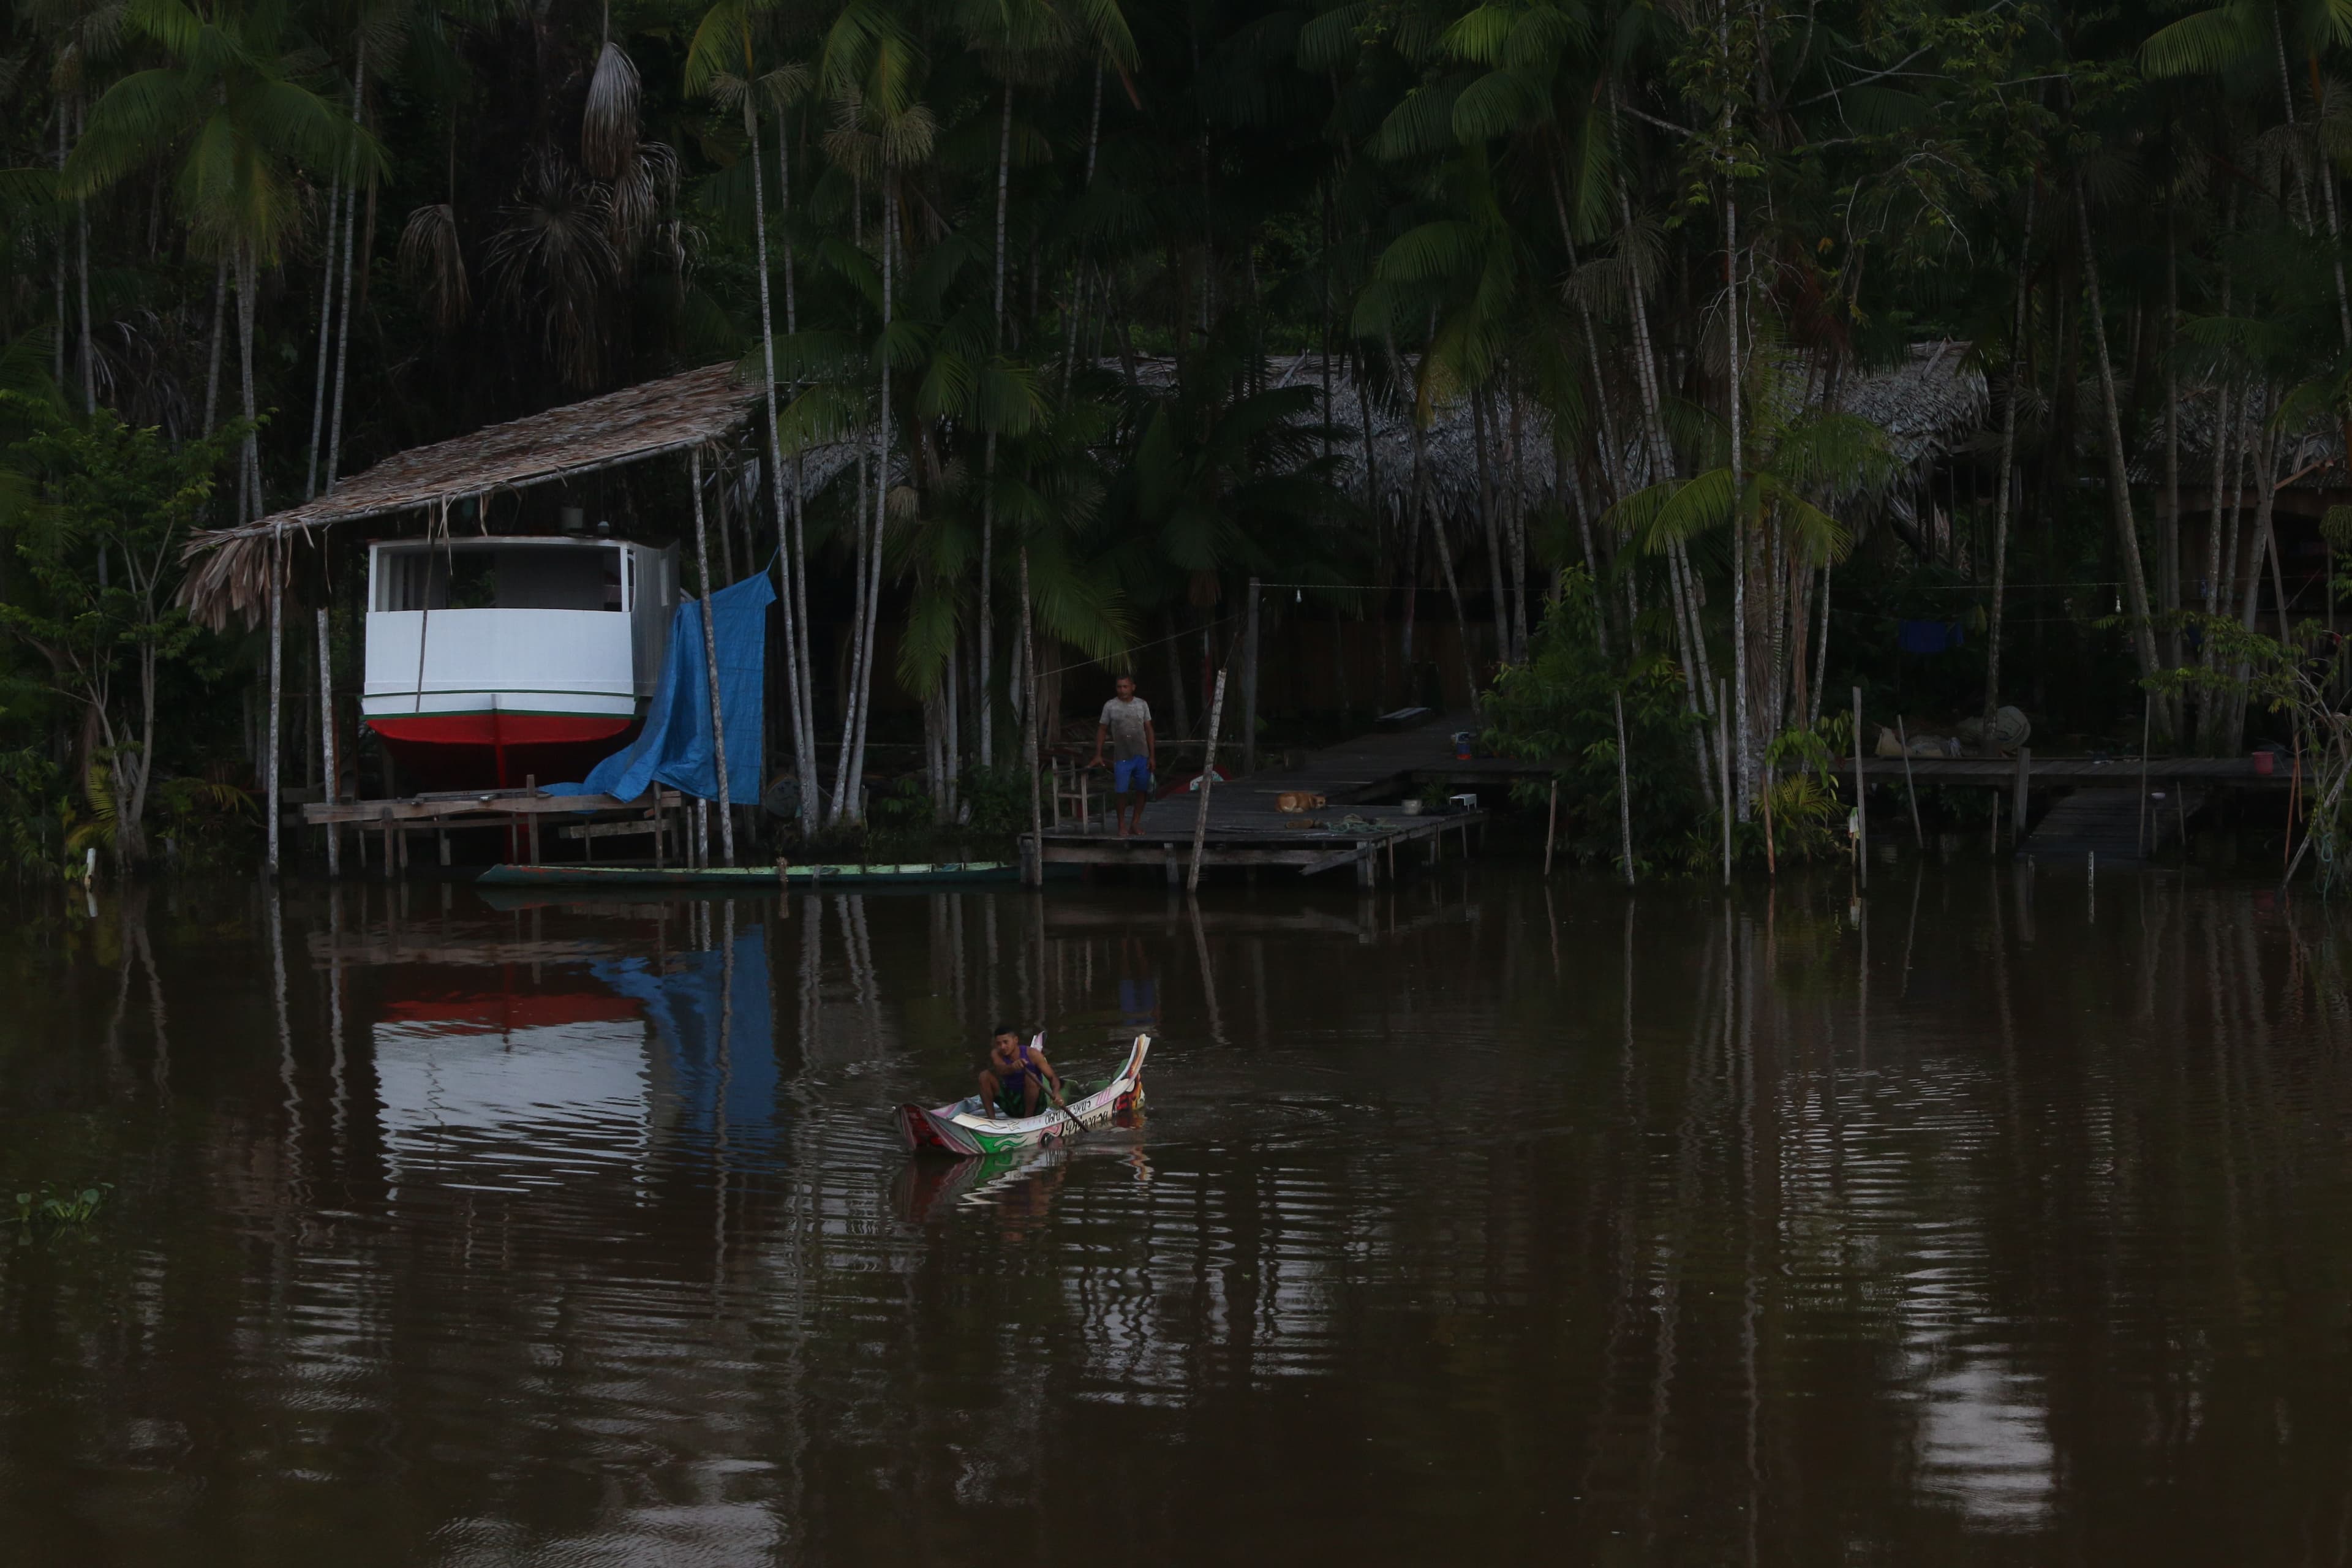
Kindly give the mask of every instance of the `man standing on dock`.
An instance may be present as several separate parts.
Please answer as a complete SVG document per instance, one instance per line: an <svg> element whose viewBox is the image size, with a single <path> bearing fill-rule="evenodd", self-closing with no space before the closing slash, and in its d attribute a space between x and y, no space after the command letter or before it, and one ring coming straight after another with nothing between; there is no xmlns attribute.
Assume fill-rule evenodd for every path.
<svg viewBox="0 0 2352 1568"><path fill-rule="evenodd" d="M1149 797L1150 782L1156 764L1156 735L1149 705L1136 696L1136 684L1132 677L1121 676L1116 680L1116 697L1106 702L1099 716L1096 749L1090 766L1101 766L1106 740L1112 746L1113 797L1118 837L1139 836L1141 814Z"/></svg>

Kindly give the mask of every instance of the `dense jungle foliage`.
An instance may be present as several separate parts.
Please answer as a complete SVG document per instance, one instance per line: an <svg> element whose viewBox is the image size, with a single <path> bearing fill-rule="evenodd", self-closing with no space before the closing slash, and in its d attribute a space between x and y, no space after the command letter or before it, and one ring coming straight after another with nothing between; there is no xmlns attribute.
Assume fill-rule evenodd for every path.
<svg viewBox="0 0 2352 1568"><path fill-rule="evenodd" d="M1161 721L1197 731L1190 664L1227 658L1255 578L1272 616L1326 618L1409 639L1416 614L1508 666L1491 708L1498 741L1575 748L1563 785L1579 798L1576 849L1615 854L1603 692L1624 697L1660 844L1788 784L1829 690L1866 688L1872 712L1986 713L2018 702L2048 732L2135 730L2150 687L2158 726L2183 745L2229 751L2251 719L2191 616L2253 628L2263 584L2281 582L2271 500L2310 429L2352 417L2343 228L2351 14L2338 0L2210 9L1932 0L18 0L0 37L0 850L25 872L235 847L249 835L265 761L266 638L193 624L178 595L196 531L257 518L416 445L690 366L730 360L772 391L740 516L747 570L769 555L784 588L774 763L804 778L802 826L854 827L869 751L902 816L954 813L1039 741L1024 661L1132 660L1172 674ZM1945 339L1990 388L1972 434L1922 456L1839 388ZM1363 438L1378 410L1404 410L1416 432L1468 414L1481 449L1548 447L1533 503L1483 458L1475 505L1447 504L1416 434L1408 452ZM333 606L338 662L354 658L349 553L312 566L292 592ZM1958 648L1906 652L1895 628L1928 620L1964 629ZM676 526L681 503L617 479L629 517ZM847 447L829 482L787 494L795 457ZM291 700L280 776L317 777ZM289 691L305 690L306 616L289 617ZM2182 523L2210 468L2212 527Z"/></svg>

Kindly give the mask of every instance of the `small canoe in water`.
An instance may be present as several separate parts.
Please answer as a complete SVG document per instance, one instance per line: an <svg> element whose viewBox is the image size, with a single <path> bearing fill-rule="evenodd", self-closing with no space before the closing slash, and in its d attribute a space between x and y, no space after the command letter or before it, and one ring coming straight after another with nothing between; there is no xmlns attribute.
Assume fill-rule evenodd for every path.
<svg viewBox="0 0 2352 1568"><path fill-rule="evenodd" d="M969 1100L929 1109L908 1103L897 1107L896 1117L908 1148L962 1156L992 1154L1064 1142L1079 1131L1127 1121L1142 1103L1140 1075L1150 1043L1150 1036L1138 1035L1123 1065L1109 1080L1083 1099L1070 1100L1067 1111L1049 1106L1043 1114L1025 1118L993 1116Z"/></svg>

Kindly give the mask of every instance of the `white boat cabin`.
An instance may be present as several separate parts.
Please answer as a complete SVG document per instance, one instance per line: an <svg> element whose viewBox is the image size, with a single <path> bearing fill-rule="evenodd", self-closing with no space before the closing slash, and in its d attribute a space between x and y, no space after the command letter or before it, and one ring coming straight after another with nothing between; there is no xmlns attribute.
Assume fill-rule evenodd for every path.
<svg viewBox="0 0 2352 1568"><path fill-rule="evenodd" d="M378 542L370 546L362 711L370 725L394 742L467 747L618 736L641 718L658 677L679 587L676 547L657 548L604 537L508 536Z"/></svg>

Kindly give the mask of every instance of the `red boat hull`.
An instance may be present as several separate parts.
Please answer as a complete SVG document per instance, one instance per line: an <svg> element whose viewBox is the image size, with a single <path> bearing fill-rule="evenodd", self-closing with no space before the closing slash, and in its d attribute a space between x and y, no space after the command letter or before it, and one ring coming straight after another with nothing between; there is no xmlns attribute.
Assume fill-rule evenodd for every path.
<svg viewBox="0 0 2352 1568"><path fill-rule="evenodd" d="M366 721L401 766L426 788L437 790L520 786L531 778L542 784L580 781L595 763L626 743L637 728L636 720L609 715L573 715L488 711L473 713L375 717Z"/></svg>

